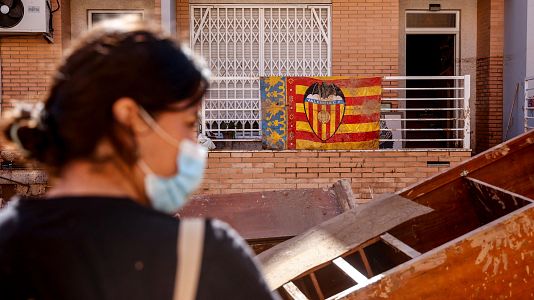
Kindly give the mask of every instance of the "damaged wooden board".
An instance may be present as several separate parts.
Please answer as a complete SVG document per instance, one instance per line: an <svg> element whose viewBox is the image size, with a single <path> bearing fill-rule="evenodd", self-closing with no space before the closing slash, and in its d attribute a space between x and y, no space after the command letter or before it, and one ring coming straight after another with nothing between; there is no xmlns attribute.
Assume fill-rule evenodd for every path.
<svg viewBox="0 0 534 300"><path fill-rule="evenodd" d="M430 213L411 218L387 230L387 234L370 233L363 244L349 246L338 253L361 272L373 277L369 279L345 280L346 274L331 268L331 257L321 257L323 253L329 254L331 250L337 248L338 239L330 237L343 231L344 227L331 229L316 233L317 236L326 235L322 240L309 239L283 249L277 246L259 256L263 257L274 251L279 251L270 257L272 266L266 268L268 279L273 288L284 281L291 280L310 299L336 298L349 296L355 299L376 299L381 298L404 299L491 299L493 295L502 298L534 299L530 269L518 274L518 265L524 267L517 258L534 254L530 224L525 226L532 219L534 212L528 211L529 216L521 221L509 223L510 217L533 208L534 183L534 130L493 148L459 165L401 191L396 194L434 210ZM352 230L353 237L359 237L363 230ZM481 230L486 231L486 235L472 240ZM392 237L389 243L381 241L380 236ZM490 270L497 270L492 273L497 279L487 279ZM310 280L313 274L317 275L317 285ZM309 234L308 232L290 241L296 241ZM524 262L529 266L534 261L530 258ZM507 229L503 231L500 225L506 222ZM269 278L281 274L286 278ZM460 246L449 248L452 242ZM391 212L398 209L388 207ZM466 262L464 254L470 259ZM491 289L486 288L491 283ZM524 226L528 229L519 229Z"/></svg>
<svg viewBox="0 0 534 300"><path fill-rule="evenodd" d="M371 239L408 220L433 211L431 209L411 201L398 195L389 195L358 206L311 229L299 236L284 242L264 252L257 256L262 265L266 280L269 285L273 290L290 281L301 274L317 266L334 259L350 251L359 245Z"/></svg>
<svg viewBox="0 0 534 300"><path fill-rule="evenodd" d="M482 222L487 223L505 215L531 203L530 199L521 195L509 191L501 188L473 178L465 177L465 181L469 184L473 202L477 207L477 214Z"/></svg>
<svg viewBox="0 0 534 300"><path fill-rule="evenodd" d="M228 223L243 237L248 240L260 240L264 239L275 240L282 238L286 239L298 235L315 226L338 215L351 208L355 207L356 203L350 185L347 181L341 180L329 188L304 189L260 192L213 195L197 195L177 214L181 217L203 217L216 218Z"/></svg>
<svg viewBox="0 0 534 300"><path fill-rule="evenodd" d="M534 291L532 287L534 283L534 203L529 205L481 227L461 237L424 254L393 269L370 279L366 285L357 286L331 298L336 299L488 299L496 298L501 299L534 299Z"/></svg>
<svg viewBox="0 0 534 300"><path fill-rule="evenodd" d="M534 146L534 130L533 130L496 146L475 156L468 160L456 166L426 179L421 182L408 187L397 193L407 198L417 201L417 198L423 197L424 195L452 182L464 176L469 176L501 187L513 192L529 197L534 196L534 178L519 175L528 174L534 165L534 161L529 154ZM526 188L531 194L522 192L520 188Z"/></svg>
<svg viewBox="0 0 534 300"><path fill-rule="evenodd" d="M491 213L484 213L485 207L480 205L482 198L491 203L492 192L487 194L486 188L477 191L477 185L472 181L475 180L488 186L514 193L524 197L534 197L534 159L531 154L534 149L534 130L487 150L456 166L411 186L397 193L402 196L434 209L432 213L405 223L390 231L391 234L421 253L429 251L477 228L524 205L526 201L518 201L517 205L509 206L500 210L495 206Z"/></svg>

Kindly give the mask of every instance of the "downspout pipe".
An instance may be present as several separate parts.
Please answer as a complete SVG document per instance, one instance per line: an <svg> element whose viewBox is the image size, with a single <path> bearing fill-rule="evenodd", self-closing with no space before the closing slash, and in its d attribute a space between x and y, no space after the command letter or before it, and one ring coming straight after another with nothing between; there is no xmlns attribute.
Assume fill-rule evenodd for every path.
<svg viewBox="0 0 534 300"><path fill-rule="evenodd" d="M176 37L176 0L161 0L161 25L163 29L164 30L168 32L171 36Z"/></svg>

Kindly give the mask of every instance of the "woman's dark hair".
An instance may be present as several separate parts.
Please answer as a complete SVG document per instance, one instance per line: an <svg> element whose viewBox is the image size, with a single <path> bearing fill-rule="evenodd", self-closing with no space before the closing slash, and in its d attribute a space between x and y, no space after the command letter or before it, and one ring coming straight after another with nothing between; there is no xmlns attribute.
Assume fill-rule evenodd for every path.
<svg viewBox="0 0 534 300"><path fill-rule="evenodd" d="M5 127L4 132L9 140L19 143L29 156L57 171L73 159L91 158L99 141L105 138L109 140L121 158L129 164L136 161L135 147L121 139L120 127L114 119L112 112L112 107L115 101L123 97L130 97L152 115L169 109L170 105L183 101L183 109L193 106L199 102L208 86L206 69L187 47L181 46L161 32L159 28L143 21L122 19L103 23L89 32L75 43L56 71L44 108L36 122L32 122L22 114Z"/></svg>

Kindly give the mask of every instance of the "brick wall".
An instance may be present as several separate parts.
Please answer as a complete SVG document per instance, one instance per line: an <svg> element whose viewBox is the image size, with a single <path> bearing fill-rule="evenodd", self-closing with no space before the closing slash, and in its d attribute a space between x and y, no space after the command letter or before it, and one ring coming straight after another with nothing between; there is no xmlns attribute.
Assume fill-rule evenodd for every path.
<svg viewBox="0 0 534 300"><path fill-rule="evenodd" d="M399 66L399 5L398 0L332 0L332 75L378 76L398 75ZM181 33L182 38L188 38L190 17L189 12L189 0L176 0L177 32Z"/></svg>
<svg viewBox="0 0 534 300"><path fill-rule="evenodd" d="M327 186L342 178L350 178L356 197L367 199L376 194L396 191L438 172L441 168L427 166L427 161L450 161L452 166L471 156L469 152L445 151L333 151L326 152L310 151L284 151L280 152L264 151L235 152L219 151L210 153L209 166L206 172L206 180L201 191L203 193L224 193L299 188L309 188ZM334 0L332 12L333 16L332 30L333 38L333 75L352 75L381 76L398 74L399 16L398 1L380 0L353 1L349 0ZM49 44L38 36L0 37L0 57L2 61L2 96L5 104L9 105L12 99L42 99L46 94L49 78L62 51L60 21L60 12L54 15L56 44ZM189 1L179 0L176 4L177 12L177 32L188 34L189 28ZM155 15L159 15L160 1L155 0Z"/></svg>
<svg viewBox="0 0 534 300"><path fill-rule="evenodd" d="M154 0L154 10L153 15L155 20L160 21L161 21L161 0Z"/></svg>
<svg viewBox="0 0 534 300"><path fill-rule="evenodd" d="M471 153L467 151L325 151L321 152L313 151L263 151L245 152L218 151L209 153L208 166L204 183L199 193L213 194L303 188L327 187L339 179L345 178L350 180L356 197L363 199L369 199L373 195L394 192L439 172L446 168L442 167L427 166L427 162L450 162L451 167L470 157Z"/></svg>
<svg viewBox="0 0 534 300"><path fill-rule="evenodd" d="M189 0L176 0L176 14L177 22L176 20L177 32L177 36L181 38L185 42L189 43L189 32L190 28L189 23L190 23L189 4Z"/></svg>
<svg viewBox="0 0 534 300"><path fill-rule="evenodd" d="M477 33L478 37L477 46L477 77L476 90L477 94L476 107L476 152L480 152L497 144L502 141L503 70L504 15L504 0L478 0L477 17Z"/></svg>
<svg viewBox="0 0 534 300"><path fill-rule="evenodd" d="M399 69L399 0L332 0L332 55L333 75L381 76L392 75L398 75Z"/></svg>
<svg viewBox="0 0 534 300"><path fill-rule="evenodd" d="M13 100L40 100L44 99L47 93L50 77L62 53L61 20L61 11L57 11L53 16L54 32L54 44L49 44L43 37L38 35L16 36L0 36L0 43L1 75L2 93L2 108L5 109L12 105Z"/></svg>

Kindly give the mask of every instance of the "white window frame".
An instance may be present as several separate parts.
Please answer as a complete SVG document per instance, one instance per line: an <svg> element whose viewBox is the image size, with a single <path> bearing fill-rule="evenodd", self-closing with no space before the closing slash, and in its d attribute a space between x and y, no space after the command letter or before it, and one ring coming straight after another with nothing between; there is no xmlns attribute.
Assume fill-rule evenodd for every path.
<svg viewBox="0 0 534 300"><path fill-rule="evenodd" d="M460 11L456 10L442 10L438 11L418 10L405 10L405 35L412 34L451 34L455 35L455 72L454 76L459 75L460 69L460 17ZM423 14L456 14L456 22L455 27L445 28L411 28L407 26L408 15L412 13ZM407 44L407 38L404 38L404 43ZM405 47L406 50L406 44Z"/></svg>
<svg viewBox="0 0 534 300"><path fill-rule="evenodd" d="M198 38L194 29L196 18L195 13L195 9L199 9L208 8L213 9L220 8L224 9L228 8L249 9L258 9L259 27L259 39L258 43L259 51L258 55L259 59L259 72L258 76L246 77L211 77L214 82L232 79L237 80L244 80L257 81L258 90L259 118L252 121L259 121L259 129L253 131L259 131L259 136L255 136L251 138L243 138L223 139L217 138L218 141L232 140L243 141L256 141L261 140L261 105L259 97L259 77L272 75L279 76L331 76L332 68L332 10L331 5L319 4L310 5L302 4L284 4L274 5L252 4L232 4L210 5L191 4L190 7L190 42L191 48L194 48ZM264 11L270 9L312 9L312 13L317 9L321 10L325 9L327 11L326 16L327 22L325 31L321 29L319 34L323 36L327 48L326 71L319 74L270 74L267 70L265 63L267 60L264 45L265 38L263 30L266 23L260 23L265 22L264 17ZM211 100L206 100L203 105L201 115L201 132L206 123L206 102ZM324 22L321 16L315 14L316 20L320 22Z"/></svg>
<svg viewBox="0 0 534 300"><path fill-rule="evenodd" d="M125 15L123 16L134 14L141 14L141 18L143 19L145 18L145 14L144 10L140 9L91 9L87 10L87 19L88 29L91 29L93 26L92 15L101 13L102 14L110 14Z"/></svg>
<svg viewBox="0 0 534 300"><path fill-rule="evenodd" d="M443 32L452 34L460 32L460 10L442 10L438 11L418 10L405 10L405 32L408 33L445 33ZM434 28L430 27L408 27L408 14L454 14L456 23L454 27L438 27Z"/></svg>

